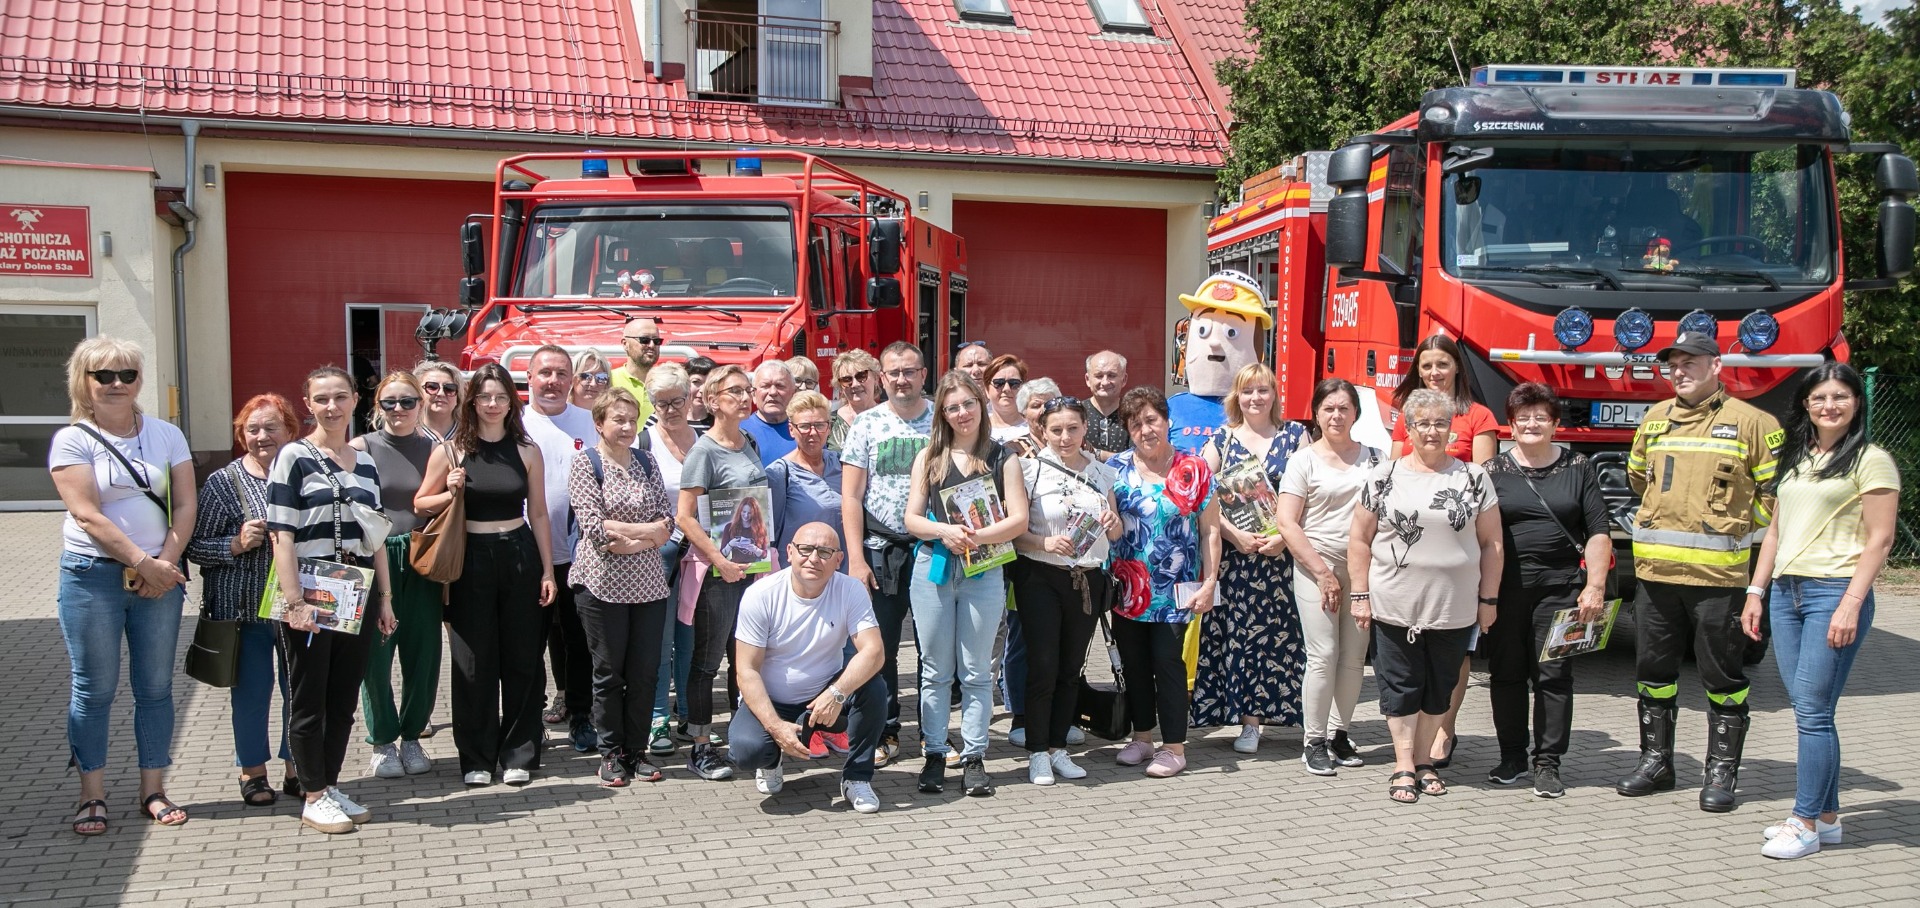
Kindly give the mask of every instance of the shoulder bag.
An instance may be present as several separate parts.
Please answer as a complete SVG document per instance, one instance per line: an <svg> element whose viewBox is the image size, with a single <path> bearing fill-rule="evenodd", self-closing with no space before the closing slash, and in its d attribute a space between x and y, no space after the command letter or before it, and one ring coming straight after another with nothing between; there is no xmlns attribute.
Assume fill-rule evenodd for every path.
<svg viewBox="0 0 1920 908"><path fill-rule="evenodd" d="M92 426L80 421L74 425L98 441L121 466L144 495L160 509L167 527L171 530L173 516L169 501L171 497L171 480L169 480L169 499L162 499L153 489L144 470L140 469L103 435ZM190 565L182 556L176 566L184 578L191 579Z"/></svg>
<svg viewBox="0 0 1920 908"><path fill-rule="evenodd" d="M1527 473L1527 468L1516 461L1509 455L1504 455L1515 468L1516 472L1528 486L1547 514L1550 520L1563 537L1572 547L1579 560L1579 575L1576 581L1577 585L1584 585L1587 580L1589 568L1584 555L1584 546L1563 521L1553 512L1550 504L1538 487ZM1575 456L1570 452L1565 455L1569 457Z"/></svg>
<svg viewBox="0 0 1920 908"><path fill-rule="evenodd" d="M408 564L414 572L433 582L452 583L459 578L463 570L466 540L464 495L463 491L453 494L449 506L409 533ZM464 462L458 459L451 444L446 444L451 470Z"/></svg>
<svg viewBox="0 0 1920 908"><path fill-rule="evenodd" d="M1108 626L1109 616L1103 611L1097 619L1105 643L1114 680L1111 687L1093 685L1087 679L1083 670L1078 682L1078 688L1076 724L1090 734L1108 740L1119 741L1128 738L1132 731L1122 664Z"/></svg>
<svg viewBox="0 0 1920 908"><path fill-rule="evenodd" d="M192 640L184 660L184 671L189 677L216 688L231 688L236 684L239 641L239 622L235 620L212 620L209 599L203 596L203 603ZM236 460L226 468L245 521L256 519L248 503L247 495L238 475L239 466Z"/></svg>

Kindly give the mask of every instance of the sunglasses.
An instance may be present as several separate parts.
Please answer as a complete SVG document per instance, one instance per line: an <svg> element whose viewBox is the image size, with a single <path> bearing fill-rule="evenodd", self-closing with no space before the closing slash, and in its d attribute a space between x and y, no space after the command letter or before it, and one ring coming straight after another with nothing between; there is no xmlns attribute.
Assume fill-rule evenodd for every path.
<svg viewBox="0 0 1920 908"><path fill-rule="evenodd" d="M957 353L970 347L976 347L987 348L987 343L982 340L971 340L960 343L955 349L956 354Z"/></svg>
<svg viewBox="0 0 1920 908"><path fill-rule="evenodd" d="M662 342L662 338L656 335L654 336L624 336L622 340L646 346L659 346Z"/></svg>
<svg viewBox="0 0 1920 908"><path fill-rule="evenodd" d="M798 559L811 559L828 560L838 554L840 549L830 546L795 543L790 543Z"/></svg>
<svg viewBox="0 0 1920 908"><path fill-rule="evenodd" d="M582 373L577 377L582 383L604 385L610 383L610 372L601 371L601 372Z"/></svg>
<svg viewBox="0 0 1920 908"><path fill-rule="evenodd" d="M870 379L872 372L870 369L862 369L855 372L839 376L837 382L842 386L850 386L857 383L864 384Z"/></svg>
<svg viewBox="0 0 1920 908"><path fill-rule="evenodd" d="M132 386L139 378L141 372L137 369L128 369L116 370L103 369L87 372L98 384L109 386L116 383Z"/></svg>
<svg viewBox="0 0 1920 908"><path fill-rule="evenodd" d="M1024 383L1025 379L1015 378L995 378L990 380L990 383L994 388L1002 390L1021 387Z"/></svg>
<svg viewBox="0 0 1920 908"><path fill-rule="evenodd" d="M1078 398L1070 396L1057 396L1046 401L1043 406L1042 414L1051 414L1065 408L1082 406L1082 402Z"/></svg>
<svg viewBox="0 0 1920 908"><path fill-rule="evenodd" d="M423 389L429 393L445 394L452 395L457 393L459 389L457 384L453 383L430 382L422 382Z"/></svg>
<svg viewBox="0 0 1920 908"><path fill-rule="evenodd" d="M394 412L398 410L412 411L417 407L421 399L417 397L403 397L392 399L382 399L377 402L381 409L388 412Z"/></svg>

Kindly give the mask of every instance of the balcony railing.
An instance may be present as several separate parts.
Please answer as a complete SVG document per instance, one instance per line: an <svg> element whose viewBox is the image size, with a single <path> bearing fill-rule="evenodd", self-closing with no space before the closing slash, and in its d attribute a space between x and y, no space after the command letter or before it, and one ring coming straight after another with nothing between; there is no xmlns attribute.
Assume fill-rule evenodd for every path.
<svg viewBox="0 0 1920 908"><path fill-rule="evenodd" d="M703 99L830 107L838 102L835 50L840 27L837 21L700 10L686 12L693 58L688 73L690 95Z"/></svg>

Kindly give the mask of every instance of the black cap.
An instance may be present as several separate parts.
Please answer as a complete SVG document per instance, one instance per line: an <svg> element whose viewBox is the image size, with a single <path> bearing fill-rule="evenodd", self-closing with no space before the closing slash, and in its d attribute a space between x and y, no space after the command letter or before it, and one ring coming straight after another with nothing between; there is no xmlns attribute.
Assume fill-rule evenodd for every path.
<svg viewBox="0 0 1920 908"><path fill-rule="evenodd" d="M1699 332L1686 332L1679 335L1672 344L1659 351L1657 358L1664 363L1675 353L1682 353L1717 357L1723 354L1715 341L1710 335Z"/></svg>

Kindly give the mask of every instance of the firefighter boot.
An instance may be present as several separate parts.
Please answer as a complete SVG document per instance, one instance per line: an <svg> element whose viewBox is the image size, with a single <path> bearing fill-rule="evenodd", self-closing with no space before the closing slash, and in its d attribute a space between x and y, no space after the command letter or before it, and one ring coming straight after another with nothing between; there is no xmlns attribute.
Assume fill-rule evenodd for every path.
<svg viewBox="0 0 1920 908"><path fill-rule="evenodd" d="M1698 799L1702 811L1719 813L1732 811L1736 804L1737 777L1750 718L1746 713L1711 709L1709 715L1710 724L1705 782Z"/></svg>
<svg viewBox="0 0 1920 908"><path fill-rule="evenodd" d="M1636 797L1673 789L1676 785L1672 759L1678 705L1671 700L1663 702L1640 699L1639 704L1641 759L1634 771L1616 784L1616 791L1623 796Z"/></svg>

